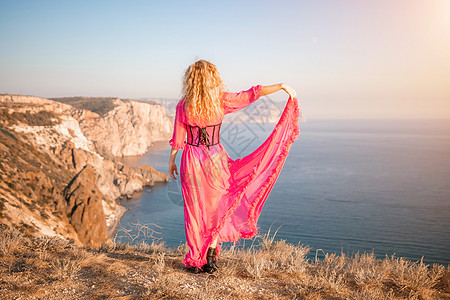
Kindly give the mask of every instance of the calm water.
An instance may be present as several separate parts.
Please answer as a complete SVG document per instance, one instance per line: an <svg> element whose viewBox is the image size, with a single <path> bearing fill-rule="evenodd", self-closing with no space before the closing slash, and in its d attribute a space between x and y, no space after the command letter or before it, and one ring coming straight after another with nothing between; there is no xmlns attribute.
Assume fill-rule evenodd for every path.
<svg viewBox="0 0 450 300"><path fill-rule="evenodd" d="M319 248L326 252L343 252L350 255L360 251L374 252L379 257L395 254L416 261L423 256L426 263L450 264L450 120L364 120L310 120L300 124L301 135L292 147L283 169L263 209L258 223L261 233L280 227L276 237L295 244L300 243L312 247L311 258ZM134 222L153 223L162 227L160 235L168 246L176 246L185 242L183 212L179 182L173 181L168 184L161 184L139 194L133 199L121 203L129 209L125 214L119 225L125 227ZM242 129L239 137L226 134L233 131L234 123L222 126L222 142L233 159L246 155L258 147L268 136L274 125L237 125ZM170 147L167 142L154 147L144 156L124 159L129 166L150 164L160 171L167 172ZM181 151L177 156L178 167L181 156Z"/></svg>

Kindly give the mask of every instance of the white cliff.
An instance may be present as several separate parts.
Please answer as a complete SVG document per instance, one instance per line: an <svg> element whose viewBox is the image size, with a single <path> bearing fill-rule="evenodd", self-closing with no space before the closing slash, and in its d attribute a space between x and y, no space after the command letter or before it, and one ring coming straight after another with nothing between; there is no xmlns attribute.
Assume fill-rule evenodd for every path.
<svg viewBox="0 0 450 300"><path fill-rule="evenodd" d="M162 141L170 139L173 128L173 119L166 114L163 106L156 104L152 104L130 100L112 99L115 107L105 115L101 117L87 118L79 118L80 126L84 134L95 144L97 151L107 156L111 155L116 157L140 155L144 154L155 141Z"/></svg>
<svg viewBox="0 0 450 300"><path fill-rule="evenodd" d="M168 139L167 133L171 131L172 119L166 116L161 106L131 101L114 100L115 107L105 116L56 101L37 97L16 95L0 95L0 223L26 226L32 232L48 235L58 235L73 239L78 243L98 246L106 236L112 232L125 209L115 201L123 196L130 197L134 192L139 191L146 185L152 185L154 181L168 181L168 176L159 172L148 166L143 166L132 169L118 162L112 157L103 155L97 148L103 149L106 154L118 156L143 154L153 141ZM86 213L78 213L81 209Z"/></svg>

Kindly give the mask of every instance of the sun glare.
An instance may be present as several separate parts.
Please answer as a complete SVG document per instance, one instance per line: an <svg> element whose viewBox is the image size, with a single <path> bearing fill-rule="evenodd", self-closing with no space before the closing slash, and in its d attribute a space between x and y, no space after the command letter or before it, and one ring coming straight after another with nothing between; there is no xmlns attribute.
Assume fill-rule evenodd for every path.
<svg viewBox="0 0 450 300"><path fill-rule="evenodd" d="M450 31L450 0L441 0L442 7L442 11L440 12L444 15L442 17L447 21L445 22L448 30Z"/></svg>

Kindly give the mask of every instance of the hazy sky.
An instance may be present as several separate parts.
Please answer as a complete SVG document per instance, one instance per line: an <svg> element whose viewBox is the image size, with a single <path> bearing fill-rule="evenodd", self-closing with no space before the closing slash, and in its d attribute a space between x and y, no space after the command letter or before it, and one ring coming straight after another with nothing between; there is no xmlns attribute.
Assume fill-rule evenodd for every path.
<svg viewBox="0 0 450 300"><path fill-rule="evenodd" d="M209 60L218 66L229 91L243 90L257 84L267 85L284 81L296 89L304 114L308 118L450 118L450 0L254 1L0 1L0 93L30 94L44 97L67 96L112 96L132 98L148 97L179 98L181 93L181 77L187 66L199 58ZM271 97L277 100L288 99L281 91Z"/></svg>

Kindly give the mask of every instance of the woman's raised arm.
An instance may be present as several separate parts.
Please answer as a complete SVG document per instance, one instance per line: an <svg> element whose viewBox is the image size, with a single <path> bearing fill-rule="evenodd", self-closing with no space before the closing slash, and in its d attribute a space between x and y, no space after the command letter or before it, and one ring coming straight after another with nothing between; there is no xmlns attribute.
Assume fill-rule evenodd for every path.
<svg viewBox="0 0 450 300"><path fill-rule="evenodd" d="M280 90L283 90L293 98L297 97L296 96L296 94L295 90L288 85L284 83L280 83L278 84L270 85L261 87L261 96L271 94Z"/></svg>

